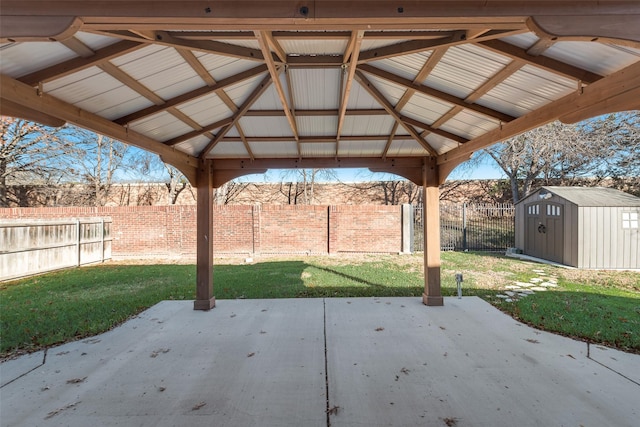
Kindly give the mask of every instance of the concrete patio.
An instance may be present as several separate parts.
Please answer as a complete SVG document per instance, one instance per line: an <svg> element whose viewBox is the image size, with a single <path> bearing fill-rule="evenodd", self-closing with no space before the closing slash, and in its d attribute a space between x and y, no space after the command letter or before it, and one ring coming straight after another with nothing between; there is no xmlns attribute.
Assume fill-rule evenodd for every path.
<svg viewBox="0 0 640 427"><path fill-rule="evenodd" d="M446 298L444 307L425 307L418 298L373 298L269 300L221 300L212 312L194 311L192 301L164 301L108 333L1 363L1 426L358 426L636 426L640 417L640 357L546 333L524 326L476 297Z"/></svg>

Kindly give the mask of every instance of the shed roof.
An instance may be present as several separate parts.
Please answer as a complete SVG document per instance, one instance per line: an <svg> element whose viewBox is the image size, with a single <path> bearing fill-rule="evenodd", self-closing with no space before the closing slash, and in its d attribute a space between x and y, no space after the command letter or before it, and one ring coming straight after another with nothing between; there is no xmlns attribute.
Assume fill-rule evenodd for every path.
<svg viewBox="0 0 640 427"><path fill-rule="evenodd" d="M547 191L569 201L577 206L586 207L640 207L640 198L632 195L612 188L596 187L573 187L551 186L545 186L532 194Z"/></svg>
<svg viewBox="0 0 640 427"><path fill-rule="evenodd" d="M430 157L448 172L476 150L556 119L573 122L606 112L640 108L640 1L558 1L552 2L476 1L421 1L399 7L396 1L381 1L217 1L206 7L199 1L47 1L3 0L0 27L1 113L33 119L49 124L70 122L157 153L186 172L194 170L200 159L212 159L217 168L374 166Z"/></svg>

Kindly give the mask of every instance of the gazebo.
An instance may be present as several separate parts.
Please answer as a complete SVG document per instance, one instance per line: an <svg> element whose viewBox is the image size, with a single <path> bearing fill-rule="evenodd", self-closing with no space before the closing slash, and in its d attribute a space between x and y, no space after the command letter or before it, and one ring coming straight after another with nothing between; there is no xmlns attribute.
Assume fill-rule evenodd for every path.
<svg viewBox="0 0 640 427"><path fill-rule="evenodd" d="M216 305L213 288L212 190L233 178L274 168L336 168L359 167L394 173L424 186L424 304L441 306L438 187L454 168L482 148L557 119L569 123L606 113L640 108L640 1L539 1L476 0L374 1L209 1L3 0L0 18L0 113L56 126L71 123L159 154L165 162L178 167L197 189L197 276L195 309L208 310Z"/></svg>

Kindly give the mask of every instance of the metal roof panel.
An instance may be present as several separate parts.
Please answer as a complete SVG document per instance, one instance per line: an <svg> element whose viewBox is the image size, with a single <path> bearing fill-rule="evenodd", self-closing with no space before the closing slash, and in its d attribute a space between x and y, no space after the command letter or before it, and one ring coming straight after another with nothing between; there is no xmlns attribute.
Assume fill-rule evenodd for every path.
<svg viewBox="0 0 640 427"><path fill-rule="evenodd" d="M337 116L297 116L296 120L299 136L330 136L335 135L338 123L338 119Z"/></svg>
<svg viewBox="0 0 640 427"><path fill-rule="evenodd" d="M339 95L338 91L341 71L338 67L333 69L295 69L287 71L291 81L292 89L295 99L294 109L337 109L339 104Z"/></svg>
<svg viewBox="0 0 640 427"><path fill-rule="evenodd" d="M214 79L218 81L227 78L252 68L258 65L256 62L247 60L207 53L199 52L194 52L194 54L201 63Z"/></svg>
<svg viewBox="0 0 640 427"><path fill-rule="evenodd" d="M291 141L276 142L278 141L266 143L260 142L251 142L250 147L253 153L256 158L277 158L298 157L298 151L296 143Z"/></svg>
<svg viewBox="0 0 640 427"><path fill-rule="evenodd" d="M336 145L335 143L300 143L301 150L301 154L306 157L335 157Z"/></svg>
<svg viewBox="0 0 640 427"><path fill-rule="evenodd" d="M227 105L214 93L201 97L184 104L177 106L179 110L201 125L204 126L216 122L232 115L232 113Z"/></svg>
<svg viewBox="0 0 640 427"><path fill-rule="evenodd" d="M0 72L11 77L16 78L27 75L31 73L77 57L75 53L63 45L58 43L33 42L31 43L13 43L3 44L1 51Z"/></svg>
<svg viewBox="0 0 640 427"><path fill-rule="evenodd" d="M389 116L346 116L345 119L342 131L342 136L379 135L389 135L396 120Z"/></svg>
<svg viewBox="0 0 640 427"><path fill-rule="evenodd" d="M338 156L345 157L379 157L381 156L386 145L386 140L369 140L367 141L341 141L339 145Z"/></svg>
<svg viewBox="0 0 640 427"><path fill-rule="evenodd" d="M240 119L240 123L246 137L255 136L282 137L293 137L293 132L285 116L271 117L259 117L261 116L249 117L246 116Z"/></svg>
<svg viewBox="0 0 640 427"><path fill-rule="evenodd" d="M193 131L192 128L168 112L163 112L131 124L130 128L135 131L154 139L161 141L165 141Z"/></svg>

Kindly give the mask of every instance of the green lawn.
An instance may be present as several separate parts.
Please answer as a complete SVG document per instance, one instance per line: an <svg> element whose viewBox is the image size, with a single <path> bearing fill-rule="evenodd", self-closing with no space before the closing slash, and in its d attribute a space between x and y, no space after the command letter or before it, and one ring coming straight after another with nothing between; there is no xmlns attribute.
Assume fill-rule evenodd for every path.
<svg viewBox="0 0 640 427"><path fill-rule="evenodd" d="M477 295L504 311L533 326L596 343L606 344L624 350L640 353L640 274L632 272L593 272L563 269L520 261L493 254L444 252L442 256L442 286L444 296L456 295L454 276L458 271L464 274L464 295ZM108 263L94 266L57 272L17 281L0 284L0 352L4 357L17 352L30 351L104 332L162 300L194 300L195 265L123 265ZM422 292L422 256L361 255L356 257L313 257L265 260L254 264L236 264L217 260L214 269L215 293L217 299L400 296L420 296ZM539 292L514 302L507 302L495 296L505 291L503 287L516 281L527 281L536 276L535 269L556 277L559 286L546 292Z"/></svg>

